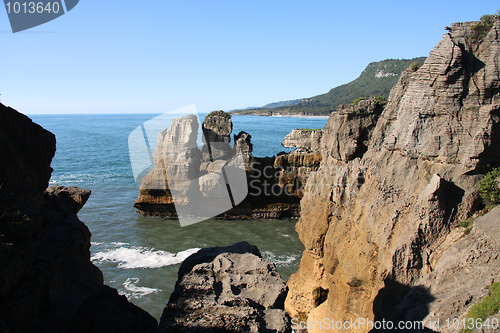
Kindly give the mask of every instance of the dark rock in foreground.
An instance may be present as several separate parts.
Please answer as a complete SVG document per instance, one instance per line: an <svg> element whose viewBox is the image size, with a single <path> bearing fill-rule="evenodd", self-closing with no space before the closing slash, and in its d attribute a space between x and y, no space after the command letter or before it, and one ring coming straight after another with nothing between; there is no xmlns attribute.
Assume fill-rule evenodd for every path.
<svg viewBox="0 0 500 333"><path fill-rule="evenodd" d="M56 148L54 135L13 109L0 104L0 332L153 332L157 324L155 319L143 310L128 302L126 297L118 295L117 291L104 285L101 271L90 262L90 231L78 218L76 214L89 198L90 191L72 187L53 186L46 191L51 172L50 164Z"/></svg>
<svg viewBox="0 0 500 333"><path fill-rule="evenodd" d="M0 185L7 186L19 186L30 187L42 191L46 189L52 170L50 163L56 151L56 140L54 135L37 124L32 122L31 119L11 108L0 103Z"/></svg>
<svg viewBox="0 0 500 333"><path fill-rule="evenodd" d="M203 249L187 258L179 269L179 278L168 304L163 313L157 332L291 332L290 320L284 309L284 302L287 291L285 283L281 278L274 265L263 260L257 248L245 242L241 242L228 247L217 247Z"/></svg>

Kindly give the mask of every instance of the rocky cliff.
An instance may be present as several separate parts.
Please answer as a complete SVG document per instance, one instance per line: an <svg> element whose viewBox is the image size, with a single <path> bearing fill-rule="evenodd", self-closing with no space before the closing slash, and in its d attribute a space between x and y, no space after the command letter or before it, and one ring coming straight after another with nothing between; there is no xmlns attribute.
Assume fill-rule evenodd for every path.
<svg viewBox="0 0 500 333"><path fill-rule="evenodd" d="M310 174L301 204L301 216L296 228L305 247L299 270L290 278L286 309L294 317L317 322L329 317L340 321L362 318L374 320L405 318L403 307L412 305L410 290L421 290L420 299L425 301L419 312L413 311L413 318L423 319L438 315L446 302L432 293L445 293L438 287L427 289L436 283L438 270L444 280L448 256L439 257L448 246L450 253L465 253L484 243L479 232L471 234L466 246L450 236L457 223L482 207L476 188L478 181L491 165L500 163L500 152L497 148L500 143L500 22L497 21L484 37L470 27L474 22L453 24L420 68L406 71L391 92L388 103L382 111L333 113L323 131L321 141L322 161L318 171ZM477 274L492 277L481 281L481 285L500 278L497 272L485 272L486 265L476 265ZM342 330L346 332L368 332L366 327ZM465 272L469 271L464 265L471 261L455 262ZM467 308L468 303L462 298L464 306L459 312Z"/></svg>
<svg viewBox="0 0 500 333"><path fill-rule="evenodd" d="M54 135L35 124L27 117L10 108L0 104L0 332L151 332L156 326L156 320L144 311L130 303L115 290L104 285L102 274L90 261L90 231L78 218L76 214L89 198L90 191L75 188L53 187L46 190L52 170L50 164L55 152L56 144Z"/></svg>

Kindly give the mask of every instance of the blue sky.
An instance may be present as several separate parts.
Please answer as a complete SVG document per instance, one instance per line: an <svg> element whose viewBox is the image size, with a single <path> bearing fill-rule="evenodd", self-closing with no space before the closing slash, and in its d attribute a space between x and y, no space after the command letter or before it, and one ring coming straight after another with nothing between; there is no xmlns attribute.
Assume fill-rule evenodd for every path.
<svg viewBox="0 0 500 333"><path fill-rule="evenodd" d="M313 96L355 79L368 63L389 58L409 58L427 55L445 33L444 27L454 22L478 20L482 15L495 13L500 7L499 1L318 1L237 0L229 1L82 0L72 11L46 24L15 34L11 32L5 8L0 7L0 100L24 113L103 113L132 112L139 113L164 112L195 103L200 112L222 109L226 110L263 105L270 102Z"/></svg>

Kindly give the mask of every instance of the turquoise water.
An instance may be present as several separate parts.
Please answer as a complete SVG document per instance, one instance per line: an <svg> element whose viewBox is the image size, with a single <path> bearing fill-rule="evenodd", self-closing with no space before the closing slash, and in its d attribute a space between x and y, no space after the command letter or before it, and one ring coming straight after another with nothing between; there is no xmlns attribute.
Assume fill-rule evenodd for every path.
<svg viewBox="0 0 500 333"><path fill-rule="evenodd" d="M181 228L178 221L159 218L147 218L136 214L133 205L138 195L138 188L133 179L128 150L128 136L133 129L155 116L155 114L104 114L100 115L31 115L33 120L57 136L57 152L52 164L54 170L50 183L68 186L78 186L92 190L91 198L79 213L80 219L87 225L92 233L91 253L93 262L103 271L105 283L115 288L133 302L159 318L174 287L180 262L202 247L230 245L239 241L247 241L258 246L264 258L275 263L282 277L286 280L297 269L303 248L295 231L295 220L276 220L232 221L210 220ZM285 150L280 144L283 137L295 128L322 128L328 119L313 118L233 116L233 135L243 130L251 134L255 156L269 156Z"/></svg>

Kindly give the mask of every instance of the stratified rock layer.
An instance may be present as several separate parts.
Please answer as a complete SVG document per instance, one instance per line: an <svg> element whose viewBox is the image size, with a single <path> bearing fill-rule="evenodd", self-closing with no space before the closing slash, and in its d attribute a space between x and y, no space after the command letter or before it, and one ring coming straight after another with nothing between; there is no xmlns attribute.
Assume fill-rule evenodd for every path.
<svg viewBox="0 0 500 333"><path fill-rule="evenodd" d="M241 242L228 247L207 248L202 250L186 259L179 269L177 285L164 311L157 332L291 332L289 318L284 309L284 302L287 290L285 282L281 278L274 265L263 260L257 248L245 242Z"/></svg>
<svg viewBox="0 0 500 333"><path fill-rule="evenodd" d="M470 29L471 22L455 24L432 51L422 67L416 71L407 70L391 92L388 104L382 113L352 114L333 113L323 131L321 144L323 157L319 170L309 176L301 206L301 217L297 225L297 231L305 247L299 271L290 278L286 309L293 317L304 318L314 322L329 318L342 321L359 318L374 320L393 319L398 307L410 289L439 265L433 254L442 251L443 241L457 222L468 217L482 205L476 190L478 181L491 163L500 164L499 136L500 92L500 24L498 20L481 42L474 38L475 32ZM367 333L367 327L338 331ZM430 308L436 311L431 297L427 297ZM428 313L423 312L418 317L423 320Z"/></svg>

